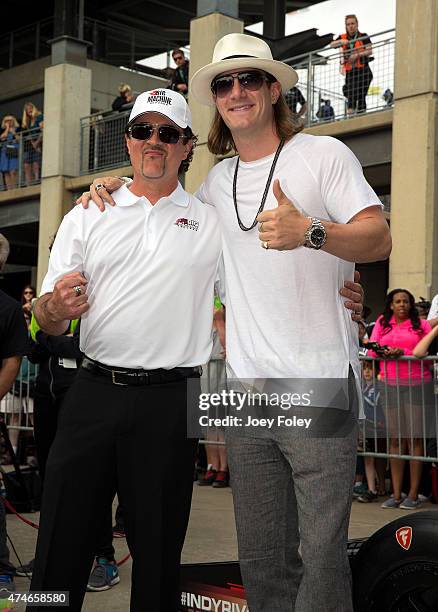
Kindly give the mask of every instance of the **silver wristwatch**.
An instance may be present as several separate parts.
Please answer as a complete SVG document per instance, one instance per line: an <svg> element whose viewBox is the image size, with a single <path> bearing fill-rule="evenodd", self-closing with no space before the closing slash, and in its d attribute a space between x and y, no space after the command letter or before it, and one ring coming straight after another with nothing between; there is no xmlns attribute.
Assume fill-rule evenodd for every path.
<svg viewBox="0 0 438 612"><path fill-rule="evenodd" d="M324 226L320 220L316 218L310 217L311 223L309 227L306 231L304 236L305 240L304 246L309 248L316 249L320 249L326 242L327 238L327 234Z"/></svg>

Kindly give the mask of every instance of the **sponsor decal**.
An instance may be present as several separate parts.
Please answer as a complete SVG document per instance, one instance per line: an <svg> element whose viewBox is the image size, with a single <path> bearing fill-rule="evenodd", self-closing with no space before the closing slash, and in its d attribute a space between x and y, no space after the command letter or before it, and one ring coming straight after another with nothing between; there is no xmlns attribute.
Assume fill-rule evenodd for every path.
<svg viewBox="0 0 438 612"><path fill-rule="evenodd" d="M413 533L412 531L412 527L408 526L398 528L395 534L398 543L403 549L407 551L410 547L412 542L412 537Z"/></svg>
<svg viewBox="0 0 438 612"><path fill-rule="evenodd" d="M148 98L147 102L151 104L155 104L166 105L170 106L172 103L172 98L167 95L166 90L155 90L150 92Z"/></svg>
<svg viewBox="0 0 438 612"><path fill-rule="evenodd" d="M178 218L174 224L175 225L182 228L195 231L198 231L199 225L199 221L191 219L183 218Z"/></svg>
<svg viewBox="0 0 438 612"><path fill-rule="evenodd" d="M247 604L228 601L223 599L187 592L181 592L181 604L185 607L191 610L215 612L250 612Z"/></svg>

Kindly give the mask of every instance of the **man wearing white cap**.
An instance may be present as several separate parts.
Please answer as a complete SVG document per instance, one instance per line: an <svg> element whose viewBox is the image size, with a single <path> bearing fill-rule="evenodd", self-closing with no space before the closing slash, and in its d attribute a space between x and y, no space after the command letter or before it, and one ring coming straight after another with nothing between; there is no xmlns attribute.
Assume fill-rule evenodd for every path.
<svg viewBox="0 0 438 612"><path fill-rule="evenodd" d="M80 372L64 402L60 415L57 435L48 460L38 542L31 590L70 591L70 611L80 611L99 531L99 518L117 493L123 506L127 540L133 561L132 573L131 612L169 612L177 609L180 556L188 520L192 490L196 441L186 437L187 378L199 385L199 366L210 357L214 284L220 255L220 237L215 210L184 191L178 181L178 171L188 169L195 138L191 129L191 114L183 97L177 92L160 89L141 94L134 104L126 130L126 143L135 175L129 188L124 185L113 194L118 206L101 214L97 209L86 211L77 206L63 219L50 255L49 267L35 313L41 327L52 334L64 333L69 320L82 317L80 344L85 356Z"/></svg>
<svg viewBox="0 0 438 612"><path fill-rule="evenodd" d="M344 408L344 437L300 437L287 431L247 431L245 435L227 432L241 571L251 612L352 612L350 575L346 547L356 453L357 384L361 373L358 358L358 332L339 294L345 279L353 280L354 263L387 259L392 244L379 199L364 179L360 164L348 148L334 138L305 135L290 114L283 95L298 82L293 68L273 59L268 45L258 38L241 34L228 34L216 44L212 63L199 70L193 77L189 89L199 102L217 107L208 141L210 150L220 157L235 151L239 156L225 159L211 170L196 196L208 203L215 205L222 228L226 303L227 369L232 378L281 380L311 379L343 379L348 387L350 400ZM119 182L105 178L106 189L98 194L104 197ZM90 194L83 194L82 202L85 206Z"/></svg>

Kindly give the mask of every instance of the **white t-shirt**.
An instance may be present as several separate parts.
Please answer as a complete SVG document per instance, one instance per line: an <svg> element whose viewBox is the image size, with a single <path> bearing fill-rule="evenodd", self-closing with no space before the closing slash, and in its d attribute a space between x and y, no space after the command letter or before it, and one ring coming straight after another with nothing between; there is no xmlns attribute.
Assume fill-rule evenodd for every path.
<svg viewBox="0 0 438 612"><path fill-rule="evenodd" d="M258 226L247 233L239 228L233 203L232 188L236 157L224 160L212 169L196 195L203 201L215 205L222 226L226 305L227 357L232 374L241 379L266 378L347 378L350 363L359 381L361 371L358 356L358 330L339 293L346 279L354 279L354 265L330 254L302 247L291 251L264 250L258 237ZM382 206L378 197L365 180L359 161L344 144L333 138L299 133L286 143L279 157L273 179L278 178L284 192L304 214L345 224L360 211L371 206ZM246 226L251 225L258 210L274 155L251 162L240 162L237 183L237 201L240 218ZM264 207L266 211L278 205L271 188Z"/></svg>
<svg viewBox="0 0 438 612"><path fill-rule="evenodd" d="M435 295L432 301L431 306L426 320L430 320L434 318L438 317L438 294L436 295Z"/></svg>
<svg viewBox="0 0 438 612"><path fill-rule="evenodd" d="M212 348L212 325L214 286L221 250L221 240L216 211L186 192L179 184L176 190L153 205L144 197L137 197L124 185L113 194L117 207L108 207L103 214L93 205L87 211L78 205L64 217L50 255L49 269L42 286L42 293L50 292L59 278L70 272L83 272L89 283L87 287L90 309L82 316L80 339L81 350L89 357L102 363L114 366L149 369L197 366L208 361Z"/></svg>

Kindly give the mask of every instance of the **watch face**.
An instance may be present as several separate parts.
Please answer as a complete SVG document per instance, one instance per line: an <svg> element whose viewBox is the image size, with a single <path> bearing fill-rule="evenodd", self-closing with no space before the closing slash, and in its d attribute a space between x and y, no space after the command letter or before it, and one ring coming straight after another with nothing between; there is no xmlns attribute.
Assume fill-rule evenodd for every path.
<svg viewBox="0 0 438 612"><path fill-rule="evenodd" d="M321 246L324 244L326 235L324 230L320 228L316 227L311 232L311 234L310 239L312 244L317 247Z"/></svg>

